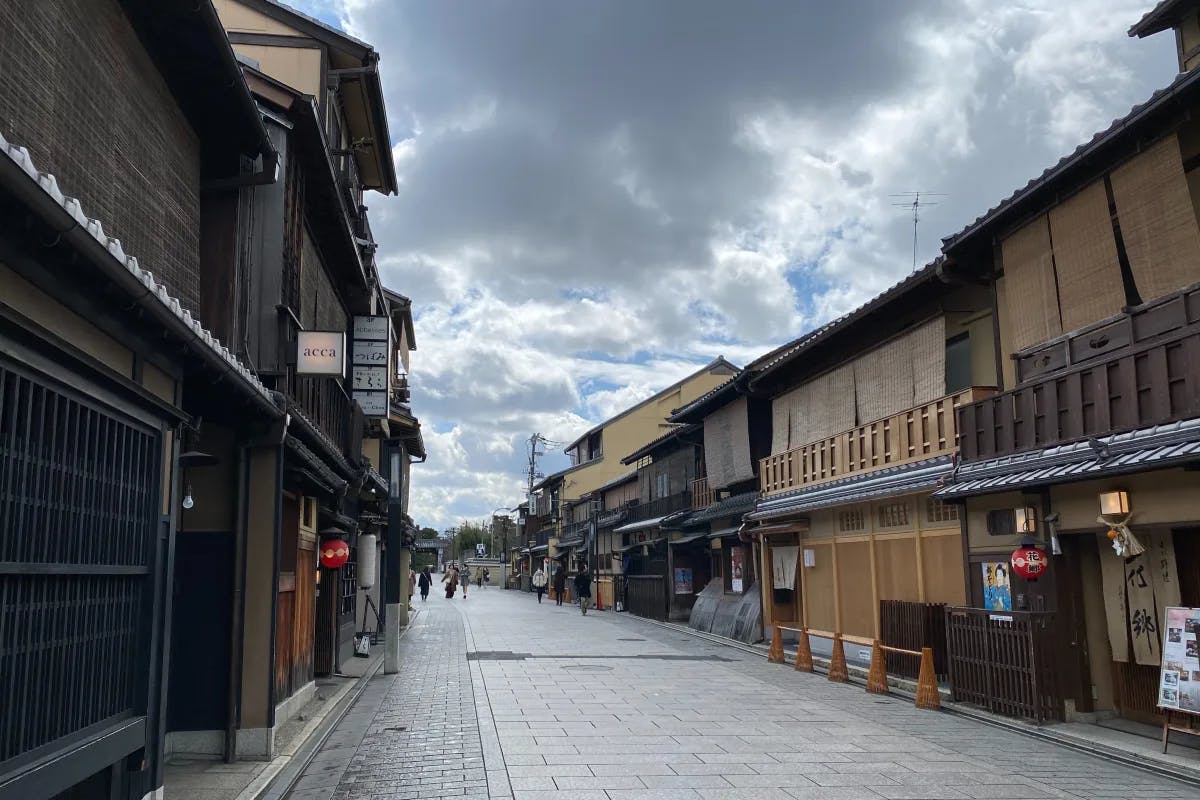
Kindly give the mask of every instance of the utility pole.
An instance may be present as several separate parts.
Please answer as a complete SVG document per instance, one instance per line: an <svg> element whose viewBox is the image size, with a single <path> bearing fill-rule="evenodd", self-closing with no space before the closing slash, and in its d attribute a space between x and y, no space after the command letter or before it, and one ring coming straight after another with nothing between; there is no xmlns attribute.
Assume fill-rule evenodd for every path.
<svg viewBox="0 0 1200 800"><path fill-rule="evenodd" d="M397 674L400 668L399 649L400 630L408 624L408 574L411 562L410 536L405 519L403 462L407 459L407 452L403 445L396 445L389 454L389 466L388 513L385 558L386 573L384 586L385 618L385 674Z"/></svg>

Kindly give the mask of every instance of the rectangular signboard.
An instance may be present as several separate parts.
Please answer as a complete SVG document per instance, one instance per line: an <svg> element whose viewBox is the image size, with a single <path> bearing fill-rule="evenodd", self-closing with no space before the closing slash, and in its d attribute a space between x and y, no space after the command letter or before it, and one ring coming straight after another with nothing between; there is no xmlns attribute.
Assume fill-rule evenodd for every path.
<svg viewBox="0 0 1200 800"><path fill-rule="evenodd" d="M370 341L356 340L354 343L352 364L357 365L366 365L387 367L389 363L389 347L387 341Z"/></svg>
<svg viewBox="0 0 1200 800"><path fill-rule="evenodd" d="M296 370L297 374L316 375L341 376L345 375L345 352L346 340L345 333L341 331L299 331L297 339L297 355Z"/></svg>
<svg viewBox="0 0 1200 800"><path fill-rule="evenodd" d="M390 324L387 316L354 316L352 337L357 340L372 340L388 342L390 338Z"/></svg>
<svg viewBox="0 0 1200 800"><path fill-rule="evenodd" d="M354 391L351 396L360 406L364 415L368 417L387 417L389 412L388 392Z"/></svg>
<svg viewBox="0 0 1200 800"><path fill-rule="evenodd" d="M386 391L388 387L388 372L386 366L368 366L354 365L352 369L352 389L356 391Z"/></svg>

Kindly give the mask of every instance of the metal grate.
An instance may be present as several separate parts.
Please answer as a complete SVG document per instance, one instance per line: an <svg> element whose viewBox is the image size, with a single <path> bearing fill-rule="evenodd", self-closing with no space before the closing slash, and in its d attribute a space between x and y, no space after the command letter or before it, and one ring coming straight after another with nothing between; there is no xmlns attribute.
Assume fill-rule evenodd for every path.
<svg viewBox="0 0 1200 800"><path fill-rule="evenodd" d="M0 729L0 762L113 717L146 712L134 697L148 666L141 622L148 603L149 573L158 522L162 443L157 433L31 378L0 361L0 704L7 722Z"/></svg>
<svg viewBox="0 0 1200 800"><path fill-rule="evenodd" d="M355 560L349 560L339 570L340 595L339 616L355 615L357 599L357 565Z"/></svg>

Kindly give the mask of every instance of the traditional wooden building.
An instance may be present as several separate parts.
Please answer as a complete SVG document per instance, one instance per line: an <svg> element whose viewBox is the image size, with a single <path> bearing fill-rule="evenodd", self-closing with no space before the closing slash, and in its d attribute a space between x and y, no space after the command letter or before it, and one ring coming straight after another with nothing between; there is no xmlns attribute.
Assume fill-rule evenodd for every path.
<svg viewBox="0 0 1200 800"><path fill-rule="evenodd" d="M666 433L624 457L621 463L635 467L639 501L628 505L623 523L612 529L612 535L622 537L618 552L622 555L623 605L630 612L657 619L687 619L695 596L690 583L685 591L677 591L673 579L673 553L668 541L680 530L679 523L689 515L692 507L691 490L696 477L702 470L702 425L676 425Z"/></svg>
<svg viewBox="0 0 1200 800"><path fill-rule="evenodd" d="M1174 82L944 243L946 256L993 282L1000 394L964 404L957 411L962 460L936 498L961 504L971 611L954 616L951 623L981 642L1017 627L1031 644L1014 657L1015 683L987 686L964 669L954 687L959 696L1006 713L1041 719L1093 711L1155 721L1165 606L1200 606L1200 343L1200 122L1200 73L1194 71L1198 2L1163 2L1130 32L1135 36L1175 28L1183 72ZM1022 542L1040 546L1048 562L1045 573L1032 582L1013 574L1009 557ZM1108 531L1129 532L1144 552L1116 552ZM1000 568L1008 574L1003 587L992 579Z"/></svg>
<svg viewBox="0 0 1200 800"><path fill-rule="evenodd" d="M760 498L747 518L755 525L746 531L759 543L760 572L774 576L770 587L763 585L764 625L806 626L818 635L868 643L881 635L881 602L962 603L965 597L958 510L930 496L953 470L956 450L955 408L992 393L996 377L992 302L986 287L941 259L921 269L859 309L775 351L749 366L748 391L771 402L771 454L760 462Z"/></svg>
<svg viewBox="0 0 1200 800"><path fill-rule="evenodd" d="M5 697L0 745L0 797L140 798L161 793L168 708L166 685L176 592L172 580L185 509L204 509L208 500L195 483L208 457L192 449L197 432L242 419L248 443L242 473L250 483L279 468L278 443L286 413L228 341L201 326L203 252L210 244L204 224L206 187L272 181L277 156L210 3L57 0L0 6L0 26L7 44L0 51L0 295L0 514L0 642L0 696ZM229 566L201 552L189 569L232 590ZM207 630L222 629L216 646L229 645L231 617L216 608ZM251 524L274 521L273 502L244 508ZM203 422L188 409L192 397L220 397ZM222 709L234 698L216 697Z"/></svg>
<svg viewBox="0 0 1200 800"><path fill-rule="evenodd" d="M771 452L771 405L769 399L750 397L747 386L753 372L746 370L672 414L670 422L702 426L703 449L702 474L691 484L692 514L679 522L680 529L669 542L672 558L672 574L676 595L688 588L694 595L687 623L693 628L750 642L762 639L762 575L754 542L744 535L744 515L753 510L759 494L759 462ZM787 602L791 598L772 596L776 602Z"/></svg>

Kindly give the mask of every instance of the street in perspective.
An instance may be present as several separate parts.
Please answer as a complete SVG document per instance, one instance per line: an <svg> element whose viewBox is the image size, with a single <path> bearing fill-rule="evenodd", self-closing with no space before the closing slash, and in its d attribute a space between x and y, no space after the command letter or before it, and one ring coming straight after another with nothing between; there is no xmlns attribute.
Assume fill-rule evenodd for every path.
<svg viewBox="0 0 1200 800"><path fill-rule="evenodd" d="M1024 0L1020 3L779 0L476 0L0 0L0 800L1091 800L1200 800L1200 0Z"/></svg>

